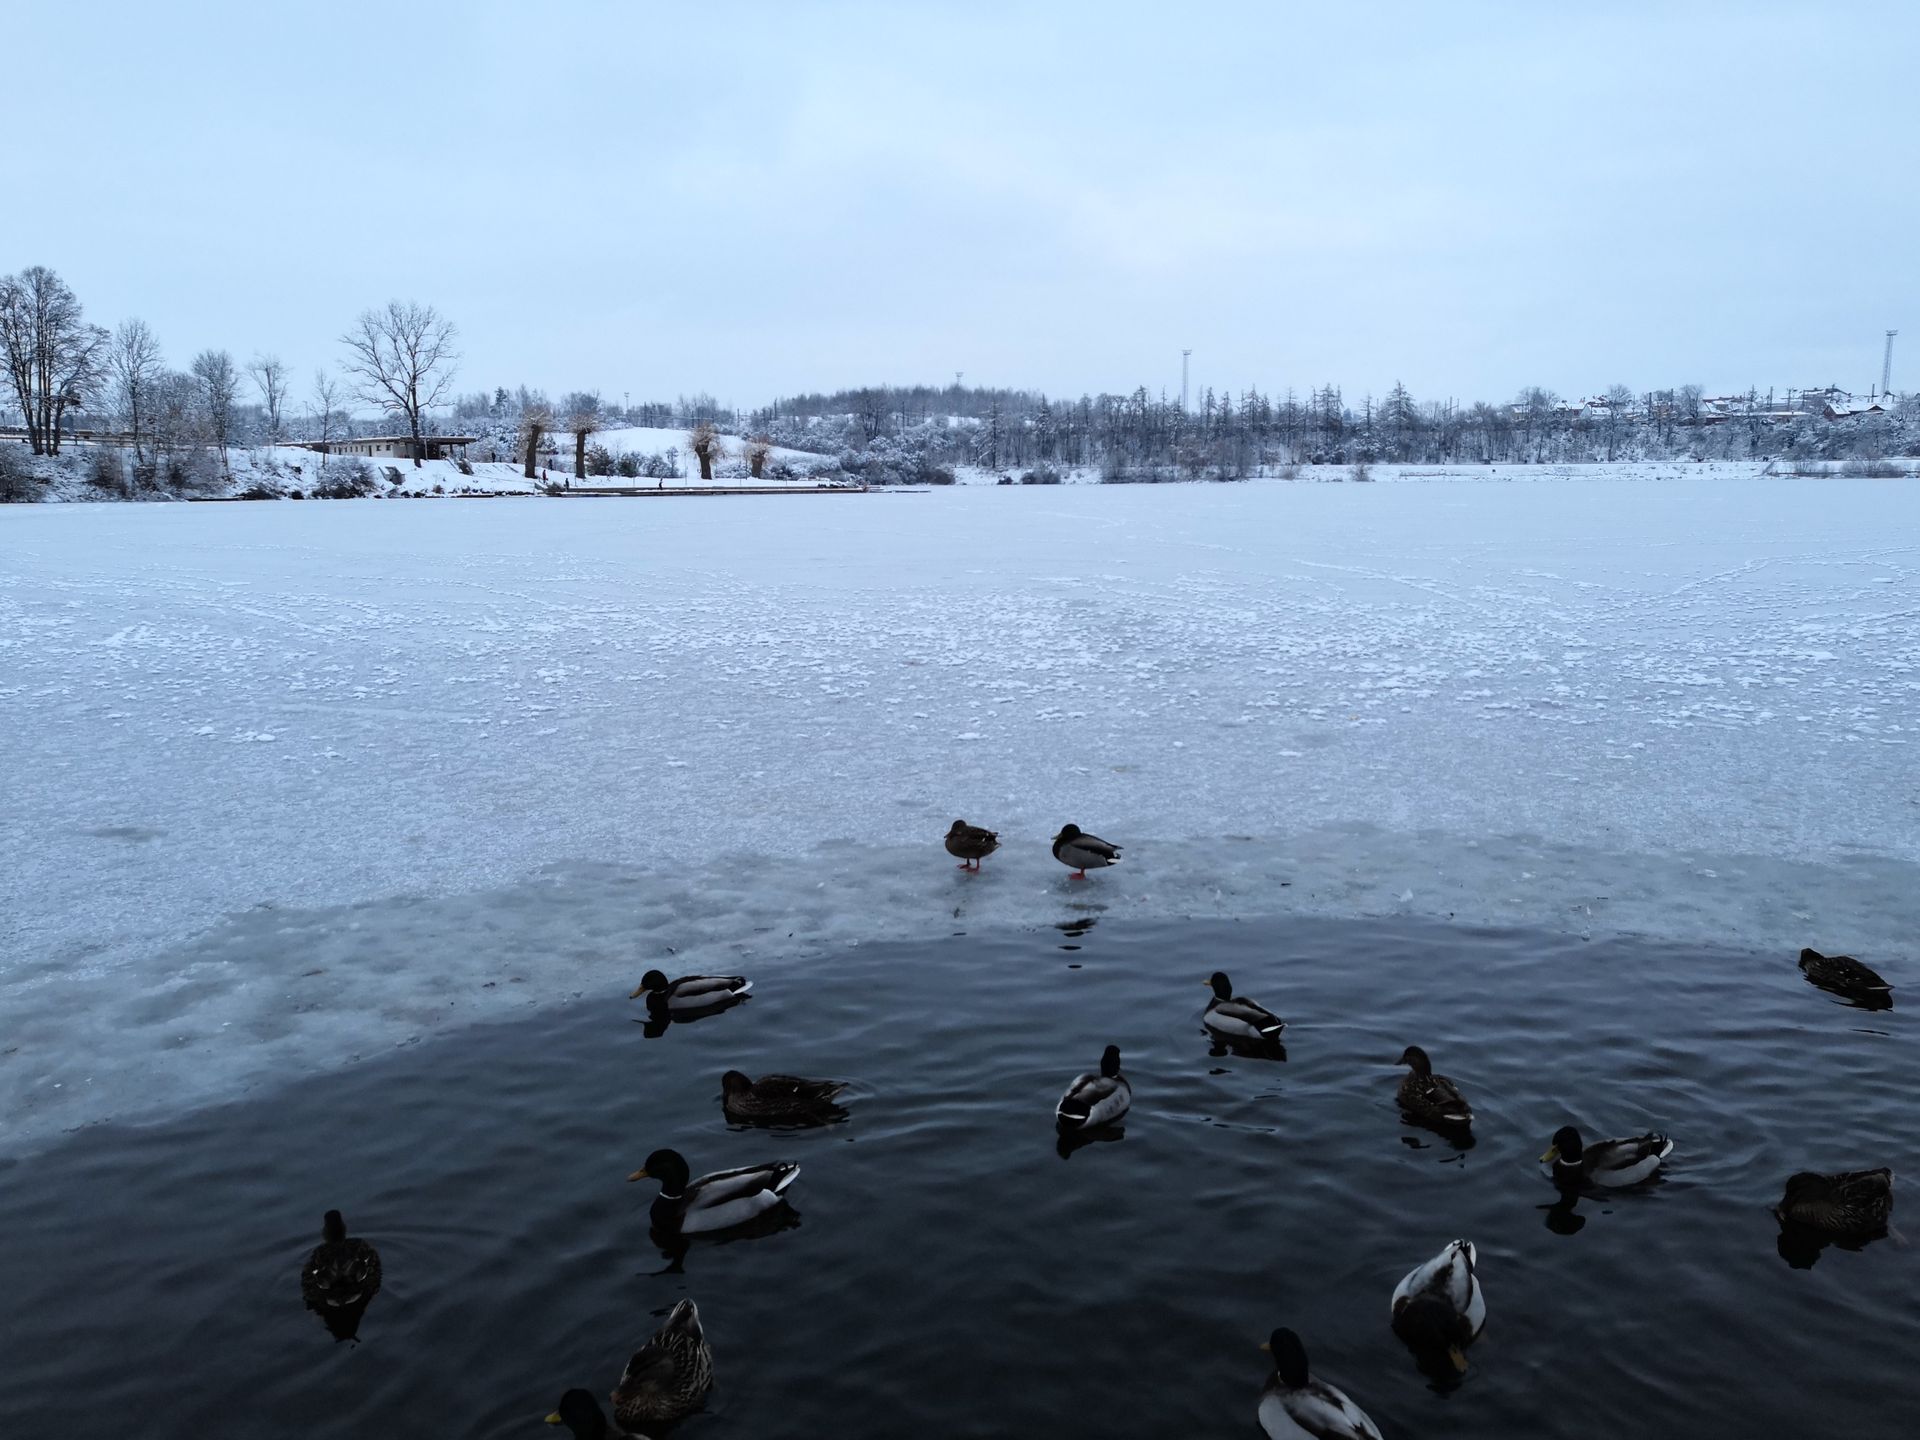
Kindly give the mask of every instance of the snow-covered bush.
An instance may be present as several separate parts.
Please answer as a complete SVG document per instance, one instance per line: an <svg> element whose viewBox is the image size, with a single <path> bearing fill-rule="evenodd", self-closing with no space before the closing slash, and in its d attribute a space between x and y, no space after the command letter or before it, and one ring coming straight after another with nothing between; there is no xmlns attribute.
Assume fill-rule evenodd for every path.
<svg viewBox="0 0 1920 1440"><path fill-rule="evenodd" d="M0 439L0 503L20 503L36 498L36 484L22 453L24 447L9 440Z"/></svg>
<svg viewBox="0 0 1920 1440"><path fill-rule="evenodd" d="M88 456L85 481L91 487L117 495L128 493L125 460L120 451L106 445L96 445Z"/></svg>
<svg viewBox="0 0 1920 1440"><path fill-rule="evenodd" d="M347 457L330 467L322 479L316 482L311 489L311 497L319 499L341 499L358 498L373 494L377 487L373 466L363 457Z"/></svg>
<svg viewBox="0 0 1920 1440"><path fill-rule="evenodd" d="M1019 483L1023 485L1059 485L1062 480L1060 473L1050 466L1042 464L1037 466L1021 475Z"/></svg>

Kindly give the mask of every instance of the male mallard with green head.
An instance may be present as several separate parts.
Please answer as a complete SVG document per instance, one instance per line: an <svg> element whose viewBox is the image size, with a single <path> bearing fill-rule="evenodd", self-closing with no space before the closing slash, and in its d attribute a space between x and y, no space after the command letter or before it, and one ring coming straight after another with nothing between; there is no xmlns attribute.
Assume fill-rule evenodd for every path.
<svg viewBox="0 0 1920 1440"><path fill-rule="evenodd" d="M1120 847L1082 831L1074 824L1066 824L1054 838L1051 851L1059 861L1073 869L1075 873L1069 878L1084 880L1088 869L1107 868L1121 861Z"/></svg>
<svg viewBox="0 0 1920 1440"><path fill-rule="evenodd" d="M1577 1190L1587 1183L1604 1188L1622 1188L1639 1184L1653 1177L1675 1145L1667 1135L1653 1131L1639 1136L1584 1142L1577 1128L1569 1125L1556 1130L1548 1150L1540 1157L1542 1162L1551 1163L1554 1182L1563 1190Z"/></svg>
<svg viewBox="0 0 1920 1440"><path fill-rule="evenodd" d="M1120 1050L1111 1044L1104 1049L1098 1074L1084 1073L1074 1079L1056 1106L1056 1123L1062 1131L1089 1130L1114 1124L1124 1118L1131 1104L1131 1085L1120 1069Z"/></svg>
<svg viewBox="0 0 1920 1440"><path fill-rule="evenodd" d="M674 1149L652 1151L643 1167L629 1175L628 1180L656 1179L661 1188L650 1209L652 1226L663 1234L687 1235L733 1229L786 1202L784 1193L801 1171L797 1163L779 1162L715 1172L690 1180L687 1161Z"/></svg>
<svg viewBox="0 0 1920 1440"><path fill-rule="evenodd" d="M1228 1039L1260 1042L1278 1040L1286 1024L1282 1019L1251 999L1234 995L1231 981L1224 972L1215 971L1207 982L1214 993L1203 1014L1203 1024L1210 1032Z"/></svg>
<svg viewBox="0 0 1920 1440"><path fill-rule="evenodd" d="M740 976L684 976L670 981L661 970L649 969L629 998L645 998L648 1013L657 1017L680 1017L725 1007L750 996L753 983Z"/></svg>
<svg viewBox="0 0 1920 1440"><path fill-rule="evenodd" d="M1486 1321L1486 1305L1477 1272L1477 1253L1470 1241L1456 1240L1404 1277L1394 1291L1391 1304L1391 1325L1397 1335L1420 1355L1446 1356L1456 1371L1466 1371L1465 1347L1478 1337Z"/></svg>
<svg viewBox="0 0 1920 1440"><path fill-rule="evenodd" d="M997 832L969 824L965 820L955 819L945 837L945 849L963 862L958 868L974 871L981 869L979 862L999 848Z"/></svg>
<svg viewBox="0 0 1920 1440"><path fill-rule="evenodd" d="M1381 1432L1366 1414L1339 1388L1310 1374L1305 1348L1294 1330L1277 1328L1260 1348L1271 1353L1275 1367L1262 1392L1256 1418L1270 1440L1382 1440Z"/></svg>

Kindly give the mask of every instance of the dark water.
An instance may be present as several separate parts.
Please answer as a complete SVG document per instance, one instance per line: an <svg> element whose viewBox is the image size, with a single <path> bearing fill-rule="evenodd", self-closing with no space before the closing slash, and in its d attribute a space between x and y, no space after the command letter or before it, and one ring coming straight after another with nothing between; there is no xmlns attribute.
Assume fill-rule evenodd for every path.
<svg viewBox="0 0 1920 1440"><path fill-rule="evenodd" d="M683 1294L698 1299L716 1350L719 1389L683 1437L1249 1435L1266 1364L1255 1346L1277 1324L1301 1330L1320 1370L1350 1390L1390 1437L1895 1435L1920 1401L1920 1259L1896 1237L1790 1268L1767 1210L1791 1170L1881 1165L1914 1174L1915 1047L1906 1013L1849 1010L1802 982L1790 959L1404 925L1288 922L1128 925L904 942L756 966L757 997L738 1010L648 1039L618 989L519 1025L480 1030L163 1128L89 1131L56 1152L0 1169L0 1271L7 1302L0 1408L8 1435L531 1436L565 1387L607 1391L629 1353ZM679 1147L697 1172L777 1157L801 1160L796 1227L760 1239L697 1243L675 1274L645 1234L651 1188L623 1178L660 1145ZM1433 1390L1387 1328L1388 1297L1398 1277L1455 1235L1477 1242L1491 1319L1458 1390ZM1664 1128L1679 1142L1665 1182L1558 1215L1535 1158L1569 1117L1594 1135ZM329 1205L381 1248L387 1277L353 1344L337 1344L300 1302L297 1270ZM728 1129L717 1100L726 1067L849 1076L860 1086L849 1124L804 1135ZM1122 1140L1058 1155L1050 1115L1062 1086L1117 1040L1137 1097ZM1464 1151L1399 1122L1390 1060L1420 1042L1476 1105L1478 1142ZM1214 967L1290 1019L1286 1062L1211 1056L1197 1018Z"/></svg>

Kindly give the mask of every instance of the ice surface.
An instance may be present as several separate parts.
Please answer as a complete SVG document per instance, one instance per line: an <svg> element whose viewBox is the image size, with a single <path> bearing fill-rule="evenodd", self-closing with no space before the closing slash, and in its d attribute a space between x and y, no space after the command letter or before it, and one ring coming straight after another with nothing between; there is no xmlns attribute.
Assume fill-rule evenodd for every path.
<svg viewBox="0 0 1920 1440"><path fill-rule="evenodd" d="M467 1023L581 995L617 1006L644 968L768 967L866 937L1109 916L1402 913L1741 945L1790 957L1802 943L1862 954L1896 979L1919 934L1920 487L1885 481L1749 479L1647 483L979 488L827 498L13 507L0 508L0 714L6 757L0 920L0 1149L27 1149L76 1124L174 1109ZM1123 866L1072 883L1045 842L1068 819L1127 847ZM1003 851L963 876L938 843L956 815L1001 830Z"/></svg>

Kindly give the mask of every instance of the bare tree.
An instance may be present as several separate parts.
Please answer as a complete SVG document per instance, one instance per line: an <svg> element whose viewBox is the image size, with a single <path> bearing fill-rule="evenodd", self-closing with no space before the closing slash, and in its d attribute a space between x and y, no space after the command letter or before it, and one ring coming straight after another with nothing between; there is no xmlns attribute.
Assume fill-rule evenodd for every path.
<svg viewBox="0 0 1920 1440"><path fill-rule="evenodd" d="M603 404L598 392L571 392L563 401L567 429L572 433L575 443L575 479L586 479L586 446L588 437L602 427Z"/></svg>
<svg viewBox="0 0 1920 1440"><path fill-rule="evenodd" d="M745 444L745 452L751 479L762 479L765 464L773 447L770 438L763 433L754 435Z"/></svg>
<svg viewBox="0 0 1920 1440"><path fill-rule="evenodd" d="M61 422L67 409L82 407L101 380L101 366L110 336L104 328L84 323L80 301L54 271L35 265L15 275L0 277L0 350L35 454L59 454Z"/></svg>
<svg viewBox="0 0 1920 1440"><path fill-rule="evenodd" d="M359 398L403 416L410 428L416 468L423 464L422 413L440 402L454 379L458 354L453 350L456 328L429 305L394 300L382 310L368 310L359 317L354 329L339 338L350 354L342 367L353 380Z"/></svg>
<svg viewBox="0 0 1920 1440"><path fill-rule="evenodd" d="M199 397L211 441L219 450L223 477L231 479L227 448L231 439L233 405L238 385L238 376L228 351L206 350L197 355L192 363L191 372L199 388Z"/></svg>
<svg viewBox="0 0 1920 1440"><path fill-rule="evenodd" d="M169 482L197 479L205 463L206 428L198 381L191 375L176 371L162 371L152 386L151 428L156 459L164 464L164 478ZM179 458L183 451L188 458L184 461Z"/></svg>
<svg viewBox="0 0 1920 1440"><path fill-rule="evenodd" d="M701 480L710 482L713 478L713 465L723 452L722 441L711 421L701 420L687 432L688 447L698 460Z"/></svg>
<svg viewBox="0 0 1920 1440"><path fill-rule="evenodd" d="M287 368L277 356L256 356L247 365L247 373L261 396L266 413L269 443L278 444L281 434L281 414L287 391L288 379Z"/></svg>
<svg viewBox="0 0 1920 1440"><path fill-rule="evenodd" d="M1633 403L1633 392L1624 384L1613 384L1607 391L1608 410L1604 423L1604 432L1606 439L1606 458L1610 463L1616 459L1619 435L1628 420Z"/></svg>
<svg viewBox="0 0 1920 1440"><path fill-rule="evenodd" d="M322 447L320 454L320 467L324 472L328 459L327 447L330 443L334 423L338 415L339 388L337 382L324 371L316 370L312 392L312 399L317 415L320 442Z"/></svg>
<svg viewBox="0 0 1920 1440"><path fill-rule="evenodd" d="M141 440L150 423L155 388L163 372L161 348L147 325L139 319L128 319L117 328L107 349L106 369L113 388L114 403L131 440L137 473L145 459Z"/></svg>
<svg viewBox="0 0 1920 1440"><path fill-rule="evenodd" d="M524 478L531 480L537 479L537 459L540 442L553 423L552 409L544 395L539 392L528 391L522 386L520 424L524 450Z"/></svg>

